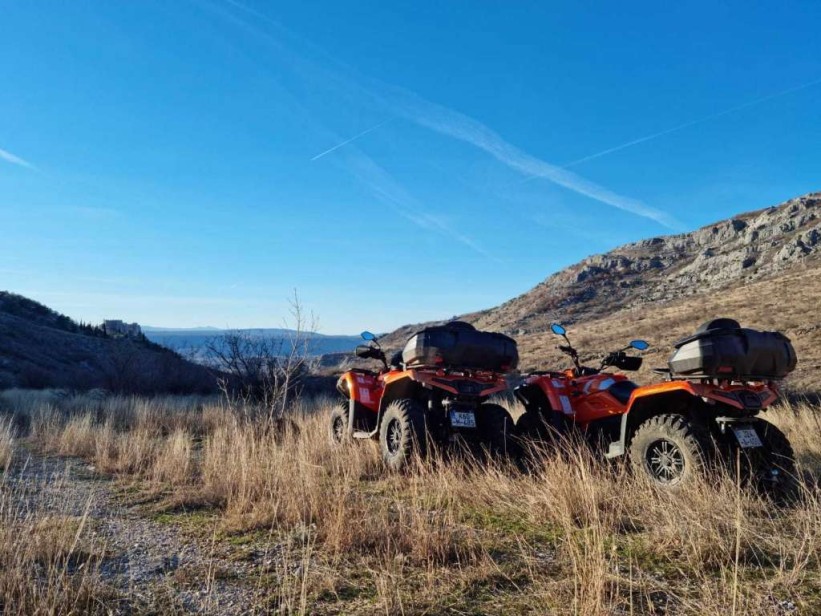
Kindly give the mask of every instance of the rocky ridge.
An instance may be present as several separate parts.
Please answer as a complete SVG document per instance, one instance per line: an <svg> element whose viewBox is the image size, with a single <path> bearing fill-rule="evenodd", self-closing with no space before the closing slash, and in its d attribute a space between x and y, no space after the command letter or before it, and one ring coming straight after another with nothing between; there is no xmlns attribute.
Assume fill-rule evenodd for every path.
<svg viewBox="0 0 821 616"><path fill-rule="evenodd" d="M530 291L496 308L467 316L479 327L521 334L545 330L551 321L558 319L571 323L598 317L614 310L655 302L662 302L738 284L745 284L771 276L816 259L821 253L821 193L814 193L790 200L780 205L748 213L707 226L690 233L654 238L623 246L605 254L590 257L549 277Z"/></svg>
<svg viewBox="0 0 821 616"><path fill-rule="evenodd" d="M776 206L749 212L701 228L693 232L653 238L622 246L604 254L592 256L552 275L529 291L494 308L459 316L480 328L502 332L518 337L545 332L553 320L571 324L594 320L618 311L747 284L775 276L799 266L812 267L821 260L821 191L795 198ZM398 329L386 338L387 346L398 346L402 340L423 325L409 325Z"/></svg>

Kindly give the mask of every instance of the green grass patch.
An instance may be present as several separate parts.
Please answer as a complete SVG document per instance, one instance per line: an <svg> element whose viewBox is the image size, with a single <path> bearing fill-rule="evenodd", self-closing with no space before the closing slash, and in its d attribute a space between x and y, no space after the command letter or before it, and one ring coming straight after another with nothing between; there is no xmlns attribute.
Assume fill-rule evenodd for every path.
<svg viewBox="0 0 821 616"><path fill-rule="evenodd" d="M521 513L513 510L504 510L487 507L463 507L459 513L459 521L473 528L497 534L499 537L523 539L529 543L556 545L563 538L563 531L550 524L531 520Z"/></svg>

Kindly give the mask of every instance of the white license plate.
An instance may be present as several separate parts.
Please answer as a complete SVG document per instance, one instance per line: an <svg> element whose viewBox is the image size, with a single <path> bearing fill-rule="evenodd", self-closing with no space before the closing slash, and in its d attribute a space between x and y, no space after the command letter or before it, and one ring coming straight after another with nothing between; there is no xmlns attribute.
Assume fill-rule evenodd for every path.
<svg viewBox="0 0 821 616"><path fill-rule="evenodd" d="M473 412L450 411L450 420L452 427L459 428L476 428L476 420Z"/></svg>
<svg viewBox="0 0 821 616"><path fill-rule="evenodd" d="M739 444L743 448L754 448L764 446L754 428L746 426L732 426L733 432Z"/></svg>

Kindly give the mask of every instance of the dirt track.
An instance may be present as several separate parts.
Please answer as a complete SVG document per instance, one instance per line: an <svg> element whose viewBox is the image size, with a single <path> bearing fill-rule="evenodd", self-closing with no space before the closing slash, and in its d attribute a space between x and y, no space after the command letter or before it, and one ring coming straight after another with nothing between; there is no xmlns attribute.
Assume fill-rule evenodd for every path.
<svg viewBox="0 0 821 616"><path fill-rule="evenodd" d="M19 515L37 512L39 517L50 516L80 520L86 517L87 537L102 553L99 570L102 581L122 597L120 613L129 613L135 610L163 613L246 614L261 596L271 592L262 593L262 572L268 572L272 563L268 555L277 553L261 545L244 548L244 559L238 559L236 550L225 550L225 543L209 540L206 519L196 533L184 528L170 515L154 515L145 503L139 504L112 480L99 477L90 466L77 459L30 455L18 455L18 461L8 474L3 488L14 490L18 497Z"/></svg>

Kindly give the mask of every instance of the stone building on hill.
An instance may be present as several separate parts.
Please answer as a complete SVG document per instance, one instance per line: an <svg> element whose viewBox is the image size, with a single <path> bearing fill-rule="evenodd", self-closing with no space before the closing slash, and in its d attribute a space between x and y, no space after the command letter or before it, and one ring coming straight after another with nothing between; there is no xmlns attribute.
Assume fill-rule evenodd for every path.
<svg viewBox="0 0 821 616"><path fill-rule="evenodd" d="M106 335L114 337L123 337L136 338L142 335L142 331L140 325L137 323L126 323L121 320L105 320L103 325Z"/></svg>

